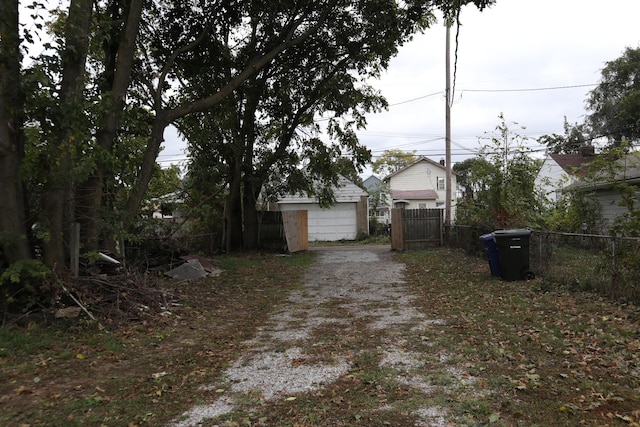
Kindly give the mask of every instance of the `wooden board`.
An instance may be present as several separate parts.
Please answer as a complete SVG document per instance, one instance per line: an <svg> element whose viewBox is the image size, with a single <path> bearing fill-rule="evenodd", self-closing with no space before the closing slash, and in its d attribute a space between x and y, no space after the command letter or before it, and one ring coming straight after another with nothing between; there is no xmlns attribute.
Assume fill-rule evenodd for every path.
<svg viewBox="0 0 640 427"><path fill-rule="evenodd" d="M308 212L305 210L298 210L294 211L286 211L282 212L282 217L288 249L289 252L296 252L308 250Z"/></svg>

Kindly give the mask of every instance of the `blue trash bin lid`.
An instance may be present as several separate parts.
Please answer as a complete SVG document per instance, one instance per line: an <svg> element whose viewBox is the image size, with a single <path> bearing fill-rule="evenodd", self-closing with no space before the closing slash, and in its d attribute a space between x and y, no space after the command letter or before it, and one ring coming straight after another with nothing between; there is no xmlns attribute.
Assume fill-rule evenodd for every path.
<svg viewBox="0 0 640 427"><path fill-rule="evenodd" d="M493 240L494 235L492 234L494 233L489 233L480 236L480 240L484 241Z"/></svg>

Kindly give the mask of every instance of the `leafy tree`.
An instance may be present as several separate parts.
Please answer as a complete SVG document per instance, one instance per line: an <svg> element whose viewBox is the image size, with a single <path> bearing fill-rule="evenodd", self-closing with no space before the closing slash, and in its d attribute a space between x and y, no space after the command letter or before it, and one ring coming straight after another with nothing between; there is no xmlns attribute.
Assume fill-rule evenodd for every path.
<svg viewBox="0 0 640 427"><path fill-rule="evenodd" d="M411 151L405 151L394 149L389 149L384 151L382 155L375 160L372 164L373 172L380 175L385 176L397 171L406 166L416 161L418 158L415 150Z"/></svg>
<svg viewBox="0 0 640 427"><path fill-rule="evenodd" d="M547 146L547 152L555 154L575 154L580 153L580 149L586 145L590 145L590 141L588 137L588 131L586 128L586 124L580 124L576 123L572 125L568 123L566 117L564 119L564 135L555 134L542 136L538 140L539 143Z"/></svg>
<svg viewBox="0 0 640 427"><path fill-rule="evenodd" d="M417 28L422 28L430 22L430 9L425 3L420 9L406 5L401 9L393 2L359 1L355 9L345 9L334 14L333 19L302 43L289 49L287 55L277 58L241 86L222 104L202 114L181 119L179 126L185 135L197 134L209 137L193 139L198 142L197 151L203 150L202 144L209 147L207 151L219 154L208 157L220 171L229 187L225 207L226 220L225 245L227 250L238 249L241 241L246 249L254 248L257 241L257 218L256 203L262 189L272 199L286 192L299 192L318 197L323 204L332 204L334 187L340 175L355 178L359 167L370 159L368 151L358 143L354 130L365 125L364 113L382 108L386 103L377 93L360 81L368 77L377 77L403 42L409 39ZM215 73L205 72L192 76L183 93L197 99L208 95L206 91L218 86ZM216 69L237 67L237 56L230 46L215 45L224 54L217 57ZM256 25L239 54L251 56L264 37ZM328 115L325 130L329 140L320 139L320 128L314 118L320 115ZM196 183L195 173L210 173L195 160L190 167L191 182ZM192 72L194 63L178 63L183 67L185 75ZM199 80L198 76L207 76L207 85ZM220 74L223 83L230 72ZM347 153L349 161L342 156Z"/></svg>
<svg viewBox="0 0 640 427"><path fill-rule="evenodd" d="M495 167L484 158L480 157L465 159L464 161L454 164L452 169L456 174L457 185L461 190L462 201L472 201L477 199L479 195L489 190L489 182L488 177L492 176L495 172Z"/></svg>
<svg viewBox="0 0 640 427"><path fill-rule="evenodd" d="M0 5L0 189L0 202L3 211L0 217L0 267L3 263L2 258L8 263L26 259L30 257L25 215L26 211L25 187L19 170L24 158L24 130L25 114L24 109L25 97L20 79L22 54L20 48L20 39L18 19L18 0L5 0Z"/></svg>
<svg viewBox="0 0 640 427"><path fill-rule="evenodd" d="M79 220L83 225L83 243L87 249L102 244L120 221L127 230L136 221L152 178L166 126L192 114L209 112L238 90L251 88L252 80L271 66L287 74L295 69L295 63L276 63L300 47L296 61L310 73L326 64L325 81L330 75L329 67L335 67L332 79L357 79L357 74L373 76L386 66L396 47L390 40L407 40L413 32L424 26L434 5L424 0L405 2L370 0L296 0L279 2L228 0L205 2L73 0L50 11L52 22L34 27L48 32L44 53L36 57L31 68L21 71L21 35L25 41L41 35L19 31L17 0L8 0L0 8L1 55L0 148L2 199L5 209L0 232L6 262L31 256L27 240L35 229L44 237L44 258L47 264L63 270L68 258L69 224ZM334 91L334 106L324 97L324 106L300 104L290 110L301 126L322 109L336 113L329 126L339 144L319 144L317 137L300 138L292 121L283 133L274 132L276 121L262 122L260 114L268 110L266 103L256 110L256 141L271 141L260 148L266 152L279 153L275 135L293 134L292 141L306 141L270 167L272 171L291 171L287 161L310 157L304 153L317 153L316 159L334 159L339 171L349 171L348 163L340 158L344 152L362 162L367 152L356 147L353 129L361 123L353 106L370 104L368 108L378 108L377 96L356 91ZM232 163L246 170L262 167L255 156L236 156ZM323 63L312 55L308 67L302 53L330 52L333 46L341 49ZM184 87L209 85L208 91L192 97L177 96ZM358 102L338 111L347 96L358 96ZM322 170L323 162L307 160L310 170ZM257 185L247 192L242 186L240 192L245 198L253 195ZM265 93L276 94L279 88L267 84ZM230 104L236 106L246 98L244 94ZM475 4L483 8L489 1L475 0ZM286 99L286 90L274 99ZM344 60L346 69L336 68ZM248 173L251 180L260 174ZM33 7L45 7L36 1Z"/></svg>
<svg viewBox="0 0 640 427"><path fill-rule="evenodd" d="M590 92L587 102L587 107L591 112L587 117L587 121L591 127L595 136L607 137L610 145L619 146L625 140L635 143L640 140L640 79L638 70L640 70L640 48L631 48L627 47L619 59L608 62L602 71L601 80L598 86Z"/></svg>
<svg viewBox="0 0 640 427"><path fill-rule="evenodd" d="M483 146L474 166L473 181L465 183L474 193L474 198L465 198L457 210L457 222L496 228L505 228L537 225L541 221L542 209L541 199L536 193L534 184L541 162L532 158L526 145L527 138L520 135L512 130L514 123L508 124L501 113L499 117L501 122L496 128L496 132L489 137L489 143Z"/></svg>
<svg viewBox="0 0 640 427"><path fill-rule="evenodd" d="M150 68L158 78L147 82L153 101L154 120L137 181L131 190L125 209L125 225L131 223L128 219L138 210L150 179L159 148L163 140L164 129L170 124L190 114L206 111L216 106L288 49L303 43L311 36L330 22L346 6L339 0L310 1L301 0L290 2L240 2L230 1L219 4L160 3L154 18L154 41L149 51L154 62ZM211 90L206 96L196 99L177 99L167 94L173 82L179 83L185 76L185 68L178 65L184 59L197 67L188 69L192 76L211 68L197 65L211 63L222 78L210 80ZM227 66L229 58L236 57L233 68ZM205 76L217 77L214 73Z"/></svg>

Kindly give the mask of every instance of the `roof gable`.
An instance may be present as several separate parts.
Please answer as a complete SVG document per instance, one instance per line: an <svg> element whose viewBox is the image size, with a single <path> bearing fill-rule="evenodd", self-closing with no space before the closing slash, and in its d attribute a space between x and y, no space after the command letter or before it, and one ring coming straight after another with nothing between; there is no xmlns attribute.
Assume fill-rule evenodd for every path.
<svg viewBox="0 0 640 427"><path fill-rule="evenodd" d="M424 157L421 157L412 163L403 167L392 173L388 175L384 178L384 181L387 181L393 177L404 172L420 163L424 163L423 162L441 169L446 172L446 167L428 158ZM454 173L452 170L452 174Z"/></svg>
<svg viewBox="0 0 640 427"><path fill-rule="evenodd" d="M569 175L578 176L584 176L587 171L586 165L592 161L596 157L592 156L585 156L581 154L556 154L552 153L550 156L562 169L566 173Z"/></svg>
<svg viewBox="0 0 640 427"><path fill-rule="evenodd" d="M334 188L334 192L336 203L356 203L360 201L360 197L364 196L368 196L368 193L363 189L348 179L342 176L340 176L337 186ZM277 203L318 203L317 197L309 197L298 194L290 194L280 198Z"/></svg>
<svg viewBox="0 0 640 427"><path fill-rule="evenodd" d="M613 186L614 184L624 182L637 185L640 181L640 152L632 152L624 155L615 161L614 172L613 176L609 176L609 172L605 170L599 170L594 177L586 177L586 179L576 184L575 187L581 189L593 187L598 188L607 188Z"/></svg>
<svg viewBox="0 0 640 427"><path fill-rule="evenodd" d="M375 175L371 175L371 176L364 180L363 183L364 188L368 191L374 191L378 189L382 183L382 180L381 180L377 177Z"/></svg>

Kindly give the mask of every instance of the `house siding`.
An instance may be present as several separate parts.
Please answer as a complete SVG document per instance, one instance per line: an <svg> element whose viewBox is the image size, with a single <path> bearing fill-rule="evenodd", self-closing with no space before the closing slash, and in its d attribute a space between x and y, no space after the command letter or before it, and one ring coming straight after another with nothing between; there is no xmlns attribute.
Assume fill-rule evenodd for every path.
<svg viewBox="0 0 640 427"><path fill-rule="evenodd" d="M390 191L433 190L437 195L436 199L411 199L403 200L408 203L404 207L407 209L417 209L424 208L428 209L439 208L444 209L446 198L446 190L444 186L439 189L438 184L439 180L446 184L446 169L438 164L433 163L425 159L423 159L388 177ZM452 174L452 205L455 205L455 194L456 182L455 175ZM453 208L451 217L455 216Z"/></svg>
<svg viewBox="0 0 640 427"><path fill-rule="evenodd" d="M536 179L535 185L539 188L547 200L551 202L557 202L561 196L563 188L567 187L575 182L575 179L567 174L561 166L551 157L547 157L542 166Z"/></svg>
<svg viewBox="0 0 640 427"><path fill-rule="evenodd" d="M610 176L609 168L603 168L598 176L592 177L587 181L577 183L574 187L575 190L586 192L589 197L597 202L599 206L602 223L602 228L601 232L607 233L618 218L629 213L628 208L623 204L621 190L616 187L621 186L626 190L633 190L635 193L633 197L636 202L640 197L640 152L631 152L616 160L612 166L615 172L614 176Z"/></svg>
<svg viewBox="0 0 640 427"><path fill-rule="evenodd" d="M628 213L628 209L622 205L622 197L618 191L611 189L599 191L590 197L599 204L602 223L604 230L605 231L612 227L617 217Z"/></svg>

